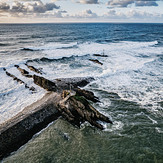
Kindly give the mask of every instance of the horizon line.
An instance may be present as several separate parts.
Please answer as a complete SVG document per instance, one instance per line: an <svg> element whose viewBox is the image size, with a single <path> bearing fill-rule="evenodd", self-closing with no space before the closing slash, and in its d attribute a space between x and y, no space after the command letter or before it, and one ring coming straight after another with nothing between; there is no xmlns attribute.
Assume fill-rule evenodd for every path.
<svg viewBox="0 0 163 163"><path fill-rule="evenodd" d="M18 22L10 23L12 22L6 23L1 23L0 21L0 25L11 24L163 24L163 22L32 22L31 23L29 22L25 23L21 22L23 23Z"/></svg>

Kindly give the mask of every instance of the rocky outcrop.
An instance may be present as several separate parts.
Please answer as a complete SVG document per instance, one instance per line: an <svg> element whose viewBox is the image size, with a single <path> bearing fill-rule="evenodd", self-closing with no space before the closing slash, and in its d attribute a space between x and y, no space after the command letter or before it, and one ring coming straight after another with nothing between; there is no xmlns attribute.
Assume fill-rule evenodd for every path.
<svg viewBox="0 0 163 163"><path fill-rule="evenodd" d="M55 83L43 77L37 76L38 75L33 75L34 83L39 86L47 90L48 91L55 91L53 92L57 91L57 87Z"/></svg>
<svg viewBox="0 0 163 163"><path fill-rule="evenodd" d="M24 69L20 68L18 65L14 65L21 73L23 76L30 78L34 77L33 76L29 74L29 72Z"/></svg>
<svg viewBox="0 0 163 163"><path fill-rule="evenodd" d="M25 64L30 70L42 75L42 74L41 70L36 68L33 66L31 66L26 63Z"/></svg>
<svg viewBox="0 0 163 163"><path fill-rule="evenodd" d="M59 102L58 109L63 117L71 123L79 127L83 122L87 121L92 125L100 129L103 129L103 126L98 122L96 121L101 121L109 123L113 124L112 123L109 119L109 118L103 115L99 112L92 106L90 104L84 97L76 95L72 96L69 95L68 98L66 98Z"/></svg>
<svg viewBox="0 0 163 163"><path fill-rule="evenodd" d="M100 54L93 54L93 56L102 57L108 57L108 55Z"/></svg>
<svg viewBox="0 0 163 163"><path fill-rule="evenodd" d="M99 102L98 98L96 96L95 97L93 92L82 89L78 88L73 89L75 90L77 96L82 96L89 100L91 100L93 102Z"/></svg>
<svg viewBox="0 0 163 163"><path fill-rule="evenodd" d="M104 64L99 61L100 60L94 59L88 59L91 61L98 64L102 65Z"/></svg>
<svg viewBox="0 0 163 163"><path fill-rule="evenodd" d="M94 78L90 77L76 77L72 78L59 78L52 81L57 85L58 89L65 90L63 89L68 90L73 90L75 88L79 87L83 87L85 86L94 80Z"/></svg>
<svg viewBox="0 0 163 163"><path fill-rule="evenodd" d="M25 86L25 88L27 88L33 92L37 91L36 90L33 86L31 87L30 87L23 81L12 74L10 74L4 67L3 69L6 73L6 75L12 78L14 78L12 79L18 82L18 83L26 85Z"/></svg>
<svg viewBox="0 0 163 163"><path fill-rule="evenodd" d="M80 88L77 86L84 86L94 79L92 78L68 78L66 79L62 78L51 81L41 76L33 75L34 83L50 92L45 95L42 99L36 102L30 106L25 108L22 112L0 126L0 159L6 156L11 152L18 149L22 145L32 138L33 135L38 132L60 116L61 116L69 122L74 125L80 127L83 122L88 121L91 125L96 127L103 130L103 125L99 123L100 121L113 124L109 118L102 114L98 111L90 104L88 100L90 100L94 102L98 102L98 98L94 96L93 92L88 91ZM25 84L25 86L29 88L24 82L8 72L4 69L6 74L19 82ZM16 65L18 69L23 75L27 77L26 75L30 75L28 71L25 71Z"/></svg>

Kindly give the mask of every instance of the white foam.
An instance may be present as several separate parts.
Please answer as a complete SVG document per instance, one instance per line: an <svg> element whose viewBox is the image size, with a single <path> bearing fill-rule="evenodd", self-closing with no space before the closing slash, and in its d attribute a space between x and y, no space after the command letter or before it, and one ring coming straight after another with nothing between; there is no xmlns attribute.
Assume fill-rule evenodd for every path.
<svg viewBox="0 0 163 163"><path fill-rule="evenodd" d="M124 125L121 121L114 121L113 125L110 125L106 123L102 123L102 124L104 127L104 131L110 132L122 130Z"/></svg>
<svg viewBox="0 0 163 163"><path fill-rule="evenodd" d="M157 103L163 100L162 84L159 80L163 72L157 63L157 55L163 55L163 47L153 46L158 43L157 41L149 42L136 42L124 41L122 42L103 44L88 42L79 44L75 42L69 44L51 43L37 47L31 47L40 50L44 50L41 52L32 52L33 55L27 53L26 56L19 57L20 54L14 55L0 55L0 74L1 78L0 83L0 123L1 123L21 111L26 106L41 98L45 92L44 90L34 85L37 89L37 94L32 94L28 89L24 89L24 85L19 84L6 75L2 69L2 67L6 67L8 71L27 83L29 86L33 86L33 81L22 76L16 68L13 68L14 64L19 64L22 68L27 69L27 67L23 65L28 59L40 58L44 57L57 59L58 58L74 56L82 56L80 57L75 57L71 60L65 60L65 62L55 61L57 62L42 63L42 65L36 62L34 66L42 67L44 72L45 72L44 77L51 79L62 77L78 77L92 76L98 78L95 82L95 87L99 89L117 93L123 99L133 101L145 106L152 108L154 112L157 108ZM89 58L96 58L104 64L102 66L89 61ZM96 57L92 54L102 54L104 50L104 55L108 55L108 58ZM149 75L150 72L156 75L155 76ZM117 127L122 124L116 123ZM153 105L151 107L147 104Z"/></svg>

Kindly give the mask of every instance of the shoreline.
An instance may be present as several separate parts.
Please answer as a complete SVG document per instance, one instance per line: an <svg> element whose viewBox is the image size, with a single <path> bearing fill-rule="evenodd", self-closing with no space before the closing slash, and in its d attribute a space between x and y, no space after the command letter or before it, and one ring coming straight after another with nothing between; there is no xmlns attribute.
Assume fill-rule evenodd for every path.
<svg viewBox="0 0 163 163"><path fill-rule="evenodd" d="M15 116L6 122L0 125L0 147L1 145L0 152L0 160L7 156L12 152L18 149L32 138L32 136L40 131L44 128L50 123L55 120L60 116L60 114L57 109L57 106L58 102L61 98L60 94L53 92L49 92L51 93L48 93L42 98L31 105L24 108L22 112L19 113Z"/></svg>

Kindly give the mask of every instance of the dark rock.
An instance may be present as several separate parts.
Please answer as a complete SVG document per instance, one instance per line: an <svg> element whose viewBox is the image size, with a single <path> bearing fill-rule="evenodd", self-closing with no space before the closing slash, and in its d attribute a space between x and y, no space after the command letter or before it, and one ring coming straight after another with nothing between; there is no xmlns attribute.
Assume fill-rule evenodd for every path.
<svg viewBox="0 0 163 163"><path fill-rule="evenodd" d="M105 116L100 113L94 108L89 103L84 97L78 96L74 95L76 96L71 96L65 99L64 99L59 103L58 108L62 116L71 123L79 127L83 122L87 121L92 125L100 129L103 129L103 126L99 123L96 121L102 121L113 124L112 123L109 119L109 118Z"/></svg>
<svg viewBox="0 0 163 163"><path fill-rule="evenodd" d="M27 88L32 91L35 92L37 90L33 87L30 87L23 81L12 74L11 74L4 68L2 69L6 72L6 76L7 74L8 76L14 78L12 79L18 82L18 83L26 85L25 86L25 88Z"/></svg>
<svg viewBox="0 0 163 163"><path fill-rule="evenodd" d="M30 78L34 77L33 76L29 74L29 72L24 69L20 68L18 65L14 65L21 73L23 76Z"/></svg>
<svg viewBox="0 0 163 163"><path fill-rule="evenodd" d="M108 55L100 54L93 54L93 56L104 57L108 57Z"/></svg>
<svg viewBox="0 0 163 163"><path fill-rule="evenodd" d="M43 77L37 76L38 75L33 75L34 82L37 86L38 85L43 88L47 90L48 91L57 91L57 87L55 83Z"/></svg>
<svg viewBox="0 0 163 163"><path fill-rule="evenodd" d="M35 50L28 48L24 48L21 50L28 51L35 51Z"/></svg>
<svg viewBox="0 0 163 163"><path fill-rule="evenodd" d="M102 63L96 59L88 59L91 61L98 64L103 65L103 63Z"/></svg>
<svg viewBox="0 0 163 163"><path fill-rule="evenodd" d="M42 74L41 70L36 68L33 66L31 66L26 63L25 65L32 71L36 72L37 73Z"/></svg>
<svg viewBox="0 0 163 163"><path fill-rule="evenodd" d="M66 89L68 90L73 89L79 87L83 87L85 86L94 80L94 78L90 77L75 77L73 78L63 78L55 79L53 82L57 84L57 86L61 88L62 89Z"/></svg>
<svg viewBox="0 0 163 163"><path fill-rule="evenodd" d="M85 90L83 89L77 88L75 89L74 89L77 95L80 96L84 96L85 98L94 102L99 102L98 98L95 96L94 97L94 93L90 91Z"/></svg>

